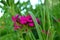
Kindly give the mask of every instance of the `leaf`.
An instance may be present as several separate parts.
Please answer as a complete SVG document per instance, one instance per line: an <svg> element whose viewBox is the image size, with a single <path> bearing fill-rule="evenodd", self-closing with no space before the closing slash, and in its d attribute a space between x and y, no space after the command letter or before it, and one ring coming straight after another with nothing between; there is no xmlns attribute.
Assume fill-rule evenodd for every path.
<svg viewBox="0 0 60 40"><path fill-rule="evenodd" d="M29 11L30 16L31 15L35 25L37 32L39 36L39 40L43 40L41 33L41 27L39 26L37 22L35 17L32 12ZM40 29L38 28L40 27Z"/></svg>

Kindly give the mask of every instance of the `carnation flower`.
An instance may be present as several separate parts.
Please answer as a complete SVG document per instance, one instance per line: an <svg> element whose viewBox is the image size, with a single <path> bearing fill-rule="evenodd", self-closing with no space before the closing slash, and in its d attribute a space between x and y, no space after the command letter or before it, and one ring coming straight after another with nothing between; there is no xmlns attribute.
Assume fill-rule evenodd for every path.
<svg viewBox="0 0 60 40"><path fill-rule="evenodd" d="M14 22L14 30L16 30L22 27L20 25L28 25L29 27L34 27L35 26L32 17L30 15L27 15L27 16L19 16L19 14L16 15L14 16L12 16L12 20ZM37 17L36 20L38 22L38 24L40 24L40 20ZM18 24L15 23L18 23ZM18 24L20 24L18 25Z"/></svg>

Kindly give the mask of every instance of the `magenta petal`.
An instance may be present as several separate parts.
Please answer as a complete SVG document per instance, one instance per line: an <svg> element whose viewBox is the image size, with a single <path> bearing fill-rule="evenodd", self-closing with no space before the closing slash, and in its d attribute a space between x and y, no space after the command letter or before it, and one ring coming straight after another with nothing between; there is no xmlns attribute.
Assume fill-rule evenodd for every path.
<svg viewBox="0 0 60 40"><path fill-rule="evenodd" d="M34 25L34 23L29 23L28 25L31 27L35 26Z"/></svg>
<svg viewBox="0 0 60 40"><path fill-rule="evenodd" d="M26 17L27 22L33 22L32 17L29 15L27 16Z"/></svg>
<svg viewBox="0 0 60 40"><path fill-rule="evenodd" d="M12 21L15 22L16 22L16 18L13 16L12 17Z"/></svg>
<svg viewBox="0 0 60 40"><path fill-rule="evenodd" d="M26 19L32 20L32 17L29 15L25 17L28 18Z"/></svg>
<svg viewBox="0 0 60 40"><path fill-rule="evenodd" d="M33 20L26 20L29 22L33 22Z"/></svg>
<svg viewBox="0 0 60 40"><path fill-rule="evenodd" d="M28 22L24 21L20 21L21 24L26 24Z"/></svg>
<svg viewBox="0 0 60 40"><path fill-rule="evenodd" d="M26 20L25 16L20 16L20 18L18 19L22 20Z"/></svg>
<svg viewBox="0 0 60 40"><path fill-rule="evenodd" d="M21 16L19 19L19 22L22 24L26 24L27 22L25 16Z"/></svg>
<svg viewBox="0 0 60 40"><path fill-rule="evenodd" d="M29 22L33 22L33 20L28 18L26 18L26 21Z"/></svg>

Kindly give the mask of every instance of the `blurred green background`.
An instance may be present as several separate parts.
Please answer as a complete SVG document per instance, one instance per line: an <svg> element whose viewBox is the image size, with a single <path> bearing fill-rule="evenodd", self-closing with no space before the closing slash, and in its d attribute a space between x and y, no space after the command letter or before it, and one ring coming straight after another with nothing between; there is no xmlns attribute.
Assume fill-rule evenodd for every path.
<svg viewBox="0 0 60 40"><path fill-rule="evenodd" d="M44 13L49 13L50 16L51 24L54 26L54 29L55 29L56 33L54 37L54 40L60 40L60 22L57 21L60 20L60 0L38 0L36 1L36 0L0 0L0 15L3 15L0 17L0 40L24 40L22 38L21 39L19 37L20 34L19 31L16 32L13 30L13 23L11 19L12 16L16 15L16 14L20 14L20 15L27 15L28 14L28 11L31 11L34 14L34 16L39 18L42 22L41 26L43 26L44 25L44 18L46 16L46 18L47 18L47 14L46 15ZM47 25L48 23L45 24L45 29L48 30L48 26ZM47 19L45 19L45 21L47 22ZM29 39L29 37L27 37L28 39L27 40ZM47 12L46 11L47 10ZM44 15L45 15L45 16ZM43 21L42 21L43 20ZM43 29L43 28L42 29Z"/></svg>

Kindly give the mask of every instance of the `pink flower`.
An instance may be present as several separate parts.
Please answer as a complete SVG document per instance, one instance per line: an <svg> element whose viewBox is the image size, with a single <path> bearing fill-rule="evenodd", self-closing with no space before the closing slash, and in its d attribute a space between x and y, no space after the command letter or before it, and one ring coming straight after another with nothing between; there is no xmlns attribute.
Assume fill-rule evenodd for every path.
<svg viewBox="0 0 60 40"><path fill-rule="evenodd" d="M25 16L20 16L19 20L21 21L18 21L22 24L26 24L27 23L26 18Z"/></svg>
<svg viewBox="0 0 60 40"><path fill-rule="evenodd" d="M26 24L28 22L24 21L20 21L21 24Z"/></svg>
<svg viewBox="0 0 60 40"><path fill-rule="evenodd" d="M25 16L20 16L20 20L26 20Z"/></svg>
<svg viewBox="0 0 60 40"><path fill-rule="evenodd" d="M12 16L12 21L15 22L16 22L16 21L19 16L18 13L16 16Z"/></svg>
<svg viewBox="0 0 60 40"><path fill-rule="evenodd" d="M33 20L31 19L27 19L29 18L25 19L28 21L26 22L33 22Z"/></svg>
<svg viewBox="0 0 60 40"><path fill-rule="evenodd" d="M21 28L21 26L15 23L18 23L22 25L22 24L25 25L23 24L27 24L31 27L34 27L34 23L32 17L30 15L24 16L19 16L19 14L14 15L16 16L12 16L12 20L14 23L14 30L16 30L20 28ZM36 20L38 23L39 25L40 23L40 21L37 17Z"/></svg>
<svg viewBox="0 0 60 40"><path fill-rule="evenodd" d="M15 22L16 22L16 18L13 16L12 17L12 21Z"/></svg>
<svg viewBox="0 0 60 40"><path fill-rule="evenodd" d="M34 26L34 23L28 23L29 26L32 27Z"/></svg>
<svg viewBox="0 0 60 40"><path fill-rule="evenodd" d="M26 17L27 22L33 22L32 17L29 15L27 16Z"/></svg>

